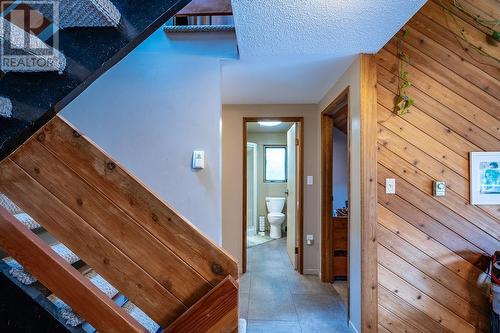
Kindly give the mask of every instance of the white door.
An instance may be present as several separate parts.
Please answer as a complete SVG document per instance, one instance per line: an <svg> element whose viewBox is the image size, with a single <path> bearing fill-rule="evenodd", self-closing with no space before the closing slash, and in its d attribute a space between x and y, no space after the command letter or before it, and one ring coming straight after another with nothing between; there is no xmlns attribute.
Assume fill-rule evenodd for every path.
<svg viewBox="0 0 500 333"><path fill-rule="evenodd" d="M297 190L296 169L297 147L297 125L295 124L287 131L287 212L286 216L287 226L287 248L291 263L294 268L297 269L297 255L294 253L297 246L296 241L296 226L297 198L296 194Z"/></svg>

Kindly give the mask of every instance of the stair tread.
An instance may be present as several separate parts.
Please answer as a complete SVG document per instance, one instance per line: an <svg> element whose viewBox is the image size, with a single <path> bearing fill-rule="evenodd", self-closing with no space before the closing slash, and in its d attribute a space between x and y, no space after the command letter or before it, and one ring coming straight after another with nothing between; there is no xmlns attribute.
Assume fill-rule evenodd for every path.
<svg viewBox="0 0 500 333"><path fill-rule="evenodd" d="M118 10L110 0L82 0L78 1L68 0L61 0L59 4L59 21L58 23L61 28L78 27L102 27L111 26L115 27L119 24L121 17L120 11ZM46 3L35 4L30 6L38 10L47 18L53 21L53 10L52 6Z"/></svg>
<svg viewBox="0 0 500 333"><path fill-rule="evenodd" d="M81 317L68 305L54 294L47 297L58 309L60 315L65 321L68 326L75 327L84 324L85 320ZM94 285L111 299L115 298L119 294L118 290L98 274L92 270L84 275L94 284Z"/></svg>
<svg viewBox="0 0 500 333"><path fill-rule="evenodd" d="M19 207L3 193L0 193L0 206L1 206L6 209L11 215L21 214L25 212Z"/></svg>
<svg viewBox="0 0 500 333"><path fill-rule="evenodd" d="M18 213L20 214L16 214L13 216L29 229L32 230L40 229L41 227L41 225L35 221L32 217L25 213Z"/></svg>
<svg viewBox="0 0 500 333"><path fill-rule="evenodd" d="M22 283L26 285L30 285L38 281L35 277L25 270L23 266L12 257L8 257L3 259L4 262L11 267L9 273L17 279ZM74 264L81 260L80 258L64 245L60 243L58 243L50 246L53 250L66 261L71 264Z"/></svg>
<svg viewBox="0 0 500 333"><path fill-rule="evenodd" d="M155 322L140 309L134 304L131 302L127 302L123 307L123 309L127 312L144 327L151 333L156 333L160 328L160 326Z"/></svg>

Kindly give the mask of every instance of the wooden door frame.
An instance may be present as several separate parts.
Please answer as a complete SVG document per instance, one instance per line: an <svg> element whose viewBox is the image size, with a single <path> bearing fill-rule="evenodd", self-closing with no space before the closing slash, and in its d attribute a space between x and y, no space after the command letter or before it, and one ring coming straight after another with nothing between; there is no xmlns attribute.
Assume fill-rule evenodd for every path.
<svg viewBox="0 0 500 333"><path fill-rule="evenodd" d="M361 154L360 158L361 208L361 284L360 288L361 294L361 333L374 333L378 331L378 264L377 247L378 243L377 236L377 122L377 62L374 55L362 54L359 61L360 70L359 83L359 98L360 148ZM351 122L352 112L348 121ZM352 202L348 205L352 208ZM352 124L348 127L352 129Z"/></svg>
<svg viewBox="0 0 500 333"><path fill-rule="evenodd" d="M333 182L333 134L334 122L332 116L347 106L347 153L347 173L348 183L347 197L349 202L350 194L350 175L351 163L350 159L351 143L351 114L349 102L349 87L348 87L338 95L321 113L321 211L321 261L320 274L322 282L333 282L333 254L331 250L333 247L333 238L332 240L333 227L331 221L333 206L332 202ZM349 230L352 204L348 204L348 232L347 247L349 250ZM349 252L348 250L347 277L349 281Z"/></svg>
<svg viewBox="0 0 500 333"><path fill-rule="evenodd" d="M251 122L266 121L278 121L299 123L300 127L299 132L300 139L298 152L299 156L298 160L299 166L298 177L299 181L297 184L299 194L297 196L299 202L298 217L296 220L296 228L298 249L297 258L297 270L301 275L303 273L304 232L304 188L305 184L304 175L304 117L263 117L243 117L243 140L242 144L243 148L243 163L242 182L243 184L242 217L242 274L246 273L247 269L247 189L247 181L246 177L247 171L247 156L246 152L247 134L247 123Z"/></svg>

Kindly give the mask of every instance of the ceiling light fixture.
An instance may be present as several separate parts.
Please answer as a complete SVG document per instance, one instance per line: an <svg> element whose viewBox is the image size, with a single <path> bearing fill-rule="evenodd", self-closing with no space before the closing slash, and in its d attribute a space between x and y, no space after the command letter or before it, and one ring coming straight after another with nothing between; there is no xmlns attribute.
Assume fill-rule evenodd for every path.
<svg viewBox="0 0 500 333"><path fill-rule="evenodd" d="M258 121L259 125L265 127L274 127L279 125L283 123L280 121Z"/></svg>

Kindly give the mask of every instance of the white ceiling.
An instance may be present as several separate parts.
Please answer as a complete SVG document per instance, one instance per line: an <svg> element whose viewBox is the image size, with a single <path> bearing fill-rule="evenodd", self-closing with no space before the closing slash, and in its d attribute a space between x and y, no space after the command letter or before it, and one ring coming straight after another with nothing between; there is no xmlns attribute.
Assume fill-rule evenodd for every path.
<svg viewBox="0 0 500 333"><path fill-rule="evenodd" d="M349 66L358 53L375 53L416 13L426 0L232 0L240 56L241 60L225 61L223 65L223 103L228 104L299 103L317 103Z"/></svg>

